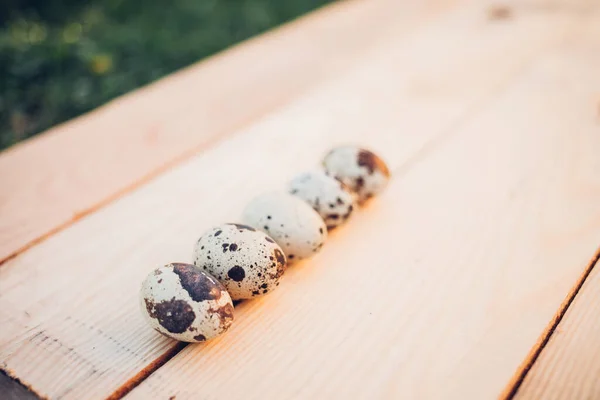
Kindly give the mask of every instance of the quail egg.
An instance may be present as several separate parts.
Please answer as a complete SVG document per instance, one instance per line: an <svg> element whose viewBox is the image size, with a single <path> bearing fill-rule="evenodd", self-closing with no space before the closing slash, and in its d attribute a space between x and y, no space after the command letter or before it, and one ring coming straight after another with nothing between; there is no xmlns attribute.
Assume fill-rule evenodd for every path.
<svg viewBox="0 0 600 400"><path fill-rule="evenodd" d="M332 149L326 156L323 161L323 166L327 175L334 177L348 186L351 190L355 192L359 203L363 203L370 198L380 193L386 186L390 177L390 173L388 167L382 159L371 151L361 148L353 146L343 146Z"/></svg>
<svg viewBox="0 0 600 400"><path fill-rule="evenodd" d="M303 200L319 213L322 218L325 222L328 229L330 230L344 223L352 213L355 207L354 196L342 182L319 171L311 171L296 176L290 183L288 188L290 193Z"/></svg>
<svg viewBox="0 0 600 400"><path fill-rule="evenodd" d="M202 342L213 338L226 331L233 322L233 305L230 296L224 287L215 278L190 264L180 263L172 263L155 269L147 276L142 285L140 293L140 300L142 312L149 325L160 333L168 337L185 342Z"/></svg>
<svg viewBox="0 0 600 400"><path fill-rule="evenodd" d="M290 263L302 259L308 258L319 251L327 238L327 229L325 223L318 213L302 200L288 193L270 192L261 195L253 199L244 209L242 217L243 222L266 233L280 245Z"/></svg>
<svg viewBox="0 0 600 400"><path fill-rule="evenodd" d="M271 238L265 234L249 226L240 224L224 224L208 231L202 235L196 244L193 257L195 265L215 276L226 288L233 300L247 299L265 294L277 287L286 267L286 258L280 246Z"/></svg>

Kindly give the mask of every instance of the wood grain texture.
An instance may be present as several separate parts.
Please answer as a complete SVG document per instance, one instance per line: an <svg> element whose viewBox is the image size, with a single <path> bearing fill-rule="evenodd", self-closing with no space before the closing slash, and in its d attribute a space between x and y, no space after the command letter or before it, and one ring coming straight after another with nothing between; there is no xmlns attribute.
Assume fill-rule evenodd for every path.
<svg viewBox="0 0 600 400"><path fill-rule="evenodd" d="M0 262L24 249L89 212L113 200L164 170L231 134L241 127L275 109L319 82L346 69L362 54L388 34L399 35L444 9L448 1L411 2L379 1L353 1L333 5L274 31L268 33L114 101L84 116L7 150L0 155Z"/></svg>
<svg viewBox="0 0 600 400"><path fill-rule="evenodd" d="M480 399L497 397L588 263L600 240L600 166L597 155L600 150L600 139L596 107L600 91L599 62L590 45L590 25L599 22L582 16L576 36L557 52L543 58L439 148L401 177L396 177L387 193L338 233L314 260L290 271L280 289L261 301L244 303L237 309L237 323L227 336L212 343L189 346L133 390L127 398L271 398L433 398Z"/></svg>
<svg viewBox="0 0 600 400"><path fill-rule="evenodd" d="M289 177L313 165L332 144L364 141L382 153L399 174L386 194L332 236L322 255L289 271L279 290L263 299L240 305L234 330L207 346L189 346L130 394L135 398L204 395L286 398L300 396L342 394L351 397L409 395L431 397L464 395L465 382L478 378L467 394L480 398L498 393L538 336L582 267L581 260L599 235L598 197L567 189L576 183L588 191L599 184L593 157L599 145L588 111L596 105L592 95L598 77L577 58L566 57L564 47L585 38L585 16L562 12L525 13L505 23L490 22L482 2L459 2L446 13L423 22L406 37L388 35L352 66L251 125L7 262L0 270L0 365L42 394L55 398L102 398L118 392L146 369L165 360L177 345L147 328L137 310L139 284L149 269L169 261L190 261L192 245L200 233L216 223L234 220L247 200L261 191L281 187ZM588 80L590 85L561 88L566 78L575 72Z"/></svg>
<svg viewBox="0 0 600 400"><path fill-rule="evenodd" d="M550 400L561 399L567 400L576 399L596 399L600 398L600 276L600 262L597 262L563 318L531 369L530 369L516 395L515 399L546 399Z"/></svg>

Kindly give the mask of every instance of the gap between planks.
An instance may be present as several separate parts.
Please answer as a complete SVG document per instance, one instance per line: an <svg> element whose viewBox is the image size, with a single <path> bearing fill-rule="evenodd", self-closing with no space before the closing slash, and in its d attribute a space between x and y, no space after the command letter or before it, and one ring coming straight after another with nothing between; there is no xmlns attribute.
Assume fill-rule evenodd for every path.
<svg viewBox="0 0 600 400"><path fill-rule="evenodd" d="M399 35L447 8L451 1L441 0L425 4L384 0L370 1L352 0L332 4L257 37L244 42L152 84L119 98L83 116L14 146L0 154L0 173L4 175L6 200L0 208L0 265L54 235L84 217L101 209L188 159L288 103L310 88L344 70L380 39L388 35ZM191 87L196 93L201 85L208 86L208 93L191 98L181 95ZM249 67L257 58L275 60L265 67ZM21 168L20 180L8 179L16 168ZM233 82L215 88L213 82L220 80ZM365 23L359 33L354 27L358 19ZM74 148L70 155L60 154L66 148ZM243 99L247 103L230 110ZM213 113L197 116L214 108ZM161 103L165 110L156 111ZM196 103L196 110L188 103Z"/></svg>
<svg viewBox="0 0 600 400"><path fill-rule="evenodd" d="M597 298L600 293L600 265L596 265L564 317L533 367L527 375L516 396L517 400L534 399L557 400L586 399L600 399L600 340L600 303Z"/></svg>
<svg viewBox="0 0 600 400"><path fill-rule="evenodd" d="M175 376L172 374L174 370L178 370L178 367L190 367L191 365L186 364L185 360L178 356L180 362L171 366L170 367L169 371L164 373L168 376ZM161 379L161 377L155 377L154 384L159 385L160 389L162 389L170 387L170 389L176 389L176 387L170 383L173 382L165 383L165 379ZM188 359L192 358L190 354L194 351L195 355L200 355L199 352L201 350L195 351L190 348L189 351L186 350L185 358ZM149 394L148 387L145 387L146 391L142 391L139 393L135 393L139 396L143 396ZM215 347L210 345L210 349L206 346L202 346L202 349L209 351ZM179 382L182 384L185 382L183 380ZM149 388L157 388L154 385ZM565 43L566 47L570 44L569 43ZM589 269L589 264L588 266L583 269ZM163 394L168 392L162 391ZM248 312L251 310L246 310L244 311ZM189 389L193 391L193 387ZM164 375L162 378L165 378ZM193 361L190 362L193 363Z"/></svg>
<svg viewBox="0 0 600 400"><path fill-rule="evenodd" d="M583 274L571 291L544 332L523 363L520 367L500 398L507 399L513 399L518 395L521 388L528 375L535 366L540 356L547 346L559 325L572 306L573 302L578 295L594 269L597 268L600 260L600 248L598 248L594 256L585 270Z"/></svg>
<svg viewBox="0 0 600 400"><path fill-rule="evenodd" d="M33 389L22 382L17 377L11 376L4 370L0 370L0 394L4 395L3 400L30 400L43 399L40 395L36 393Z"/></svg>
<svg viewBox="0 0 600 400"><path fill-rule="evenodd" d="M495 36L494 36L497 40L499 38ZM398 40L397 36L395 39ZM542 40L542 42L543 42L543 41ZM509 64L510 66L510 63ZM505 67L506 67L506 66L505 65ZM317 112L317 114L318 114L318 113Z"/></svg>
<svg viewBox="0 0 600 400"><path fill-rule="evenodd" d="M460 132L460 128L467 123L479 112L483 110L491 104L495 96L510 86L510 81L501 83L497 88L492 90L487 98L475 105L447 129L437 135L427 142L404 162L392 170L392 179L399 179L419 163L425 160L427 156L449 139L455 134ZM151 363L138 374L126 382L107 398L107 400L116 400L122 398L134 389L152 374L189 345L185 343L176 343L172 350L160 357L159 362L155 361ZM520 73L515 74L515 77L527 69L525 64L523 68Z"/></svg>

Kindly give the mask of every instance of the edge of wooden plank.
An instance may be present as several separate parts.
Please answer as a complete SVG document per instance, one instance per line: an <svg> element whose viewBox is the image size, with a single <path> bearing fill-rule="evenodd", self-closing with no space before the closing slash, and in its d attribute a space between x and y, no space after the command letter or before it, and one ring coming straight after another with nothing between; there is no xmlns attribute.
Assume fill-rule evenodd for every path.
<svg viewBox="0 0 600 400"><path fill-rule="evenodd" d="M583 254L583 258L577 265L585 266L586 264L588 254L587 252L591 250L593 251L593 248L588 250ZM555 304L560 302L562 296L567 291L565 290L560 293L561 296L556 299L557 300ZM573 277L575 282L579 274L579 270L575 270ZM572 282L573 281L569 280L566 289L570 288ZM550 316L554 311L553 306L549 311L548 316ZM532 339L530 343L535 340L535 332L530 339ZM524 355L528 351L527 347L520 355ZM544 319L543 323L538 326L541 327L548 320ZM518 358L515 363L515 364L519 362ZM508 371L509 375L512 371ZM500 389L501 391L501 386Z"/></svg>
<svg viewBox="0 0 600 400"><path fill-rule="evenodd" d="M95 118L125 103L132 103L137 98L153 90L157 90L175 80L190 75L195 68L217 63L221 60L230 56L244 46L251 45L277 34L292 30L303 24L309 23L324 18L334 10L341 7L344 2L335 2L318 8L290 20L276 27L232 45L214 54L163 77L110 100L103 104L81 115L60 123L36 135L19 142L1 151L0 156L17 152L25 151L32 146L36 146L69 128L91 118ZM7 261L39 243L85 216L108 204L171 168L206 147L210 147L213 141L200 145L176 157L165 164L161 165L136 181L117 191L82 211L77 212L70 218L41 234L5 256L0 255L0 267ZM227 133L236 132L240 127L235 127ZM344 3L357 3L351 0ZM255 119L260 119L260 114ZM249 122L245 121L242 126Z"/></svg>
<svg viewBox="0 0 600 400"><path fill-rule="evenodd" d="M135 385L144 380L146 376L150 374L156 370L173 355L163 353L157 362L155 358L140 369L138 369L132 374L124 380L124 385L114 390L114 392L110 393L111 398L118 398L126 394L135 387ZM175 353L179 350L171 347L165 353ZM377 49L376 54L380 53L382 49ZM385 43L385 47L388 48L388 43ZM349 68L353 70L357 68ZM337 77L334 81L338 81ZM315 91L320 92L320 89ZM311 91L315 90L314 87Z"/></svg>
<svg viewBox="0 0 600 400"><path fill-rule="evenodd" d="M60 136L77 126L82 131L81 124L93 122L126 105L147 103L149 98L156 98L156 92L175 82L185 81L199 68L205 70L221 64L226 60L239 59L257 46L268 47L270 52L279 47L276 43L281 35L287 35L293 39L291 43L300 42L307 46L306 41L298 32L310 27L316 32L332 29L326 22L334 15L340 26L347 30L353 20L364 12L380 14L383 6L357 0L337 2L321 7L268 31L234 45L225 50L145 86L117 98L81 116L52 128L45 132L0 152L0 158L13 157L20 152L20 160L26 159L42 147L47 145L49 141L60 141ZM170 149L171 154L161 153L164 157L141 171L135 172L129 177L87 200L79 203L74 202L64 209L44 209L44 214L59 213L60 217L52 217L53 221L41 225L34 233L22 234L23 238L0 250L0 265L39 243L85 216L95 211L161 174L195 154L237 131L242 127L262 117L267 113L287 102L336 71L342 68L356 50L353 46L346 44L342 49L341 63L334 60L324 67L325 73L316 67L312 73L313 77L306 82L294 83L292 93L281 96L273 95L266 105L255 112L251 112L225 127L216 128L202 140L190 141L188 149ZM366 48L381 32L381 28L377 27L363 42L358 49ZM92 167L97 168L99 163L112 161L105 151L102 155L94 157L96 161ZM314 51L319 54L328 50L327 45ZM41 163L41 168L53 162L52 158ZM14 228L16 221L12 221L6 228ZM25 191L25 201L33 197ZM64 170L74 167L65 163ZM4 165L4 169L8 172L10 166ZM86 179L94 179L93 174Z"/></svg>
<svg viewBox="0 0 600 400"><path fill-rule="evenodd" d="M502 399L512 399L516 396L526 377L536 363L544 349L548 344L554 333L586 281L597 264L600 260L600 246L589 262L580 278L575 284L540 337L523 362L520 366L500 397Z"/></svg>
<svg viewBox="0 0 600 400"><path fill-rule="evenodd" d="M0 367L0 390L1 388L0 394L8 397L8 400L13 399L25 400L38 399L47 399L35 391L33 387L20 380L21 379ZM4 391L8 388L11 392Z"/></svg>
<svg viewBox="0 0 600 400"><path fill-rule="evenodd" d="M182 342L176 342L170 349L154 360L147 366L141 370L134 376L117 388L112 394L108 396L106 400L118 400L125 396L130 392L149 376L161 367L176 355L188 345L188 343Z"/></svg>

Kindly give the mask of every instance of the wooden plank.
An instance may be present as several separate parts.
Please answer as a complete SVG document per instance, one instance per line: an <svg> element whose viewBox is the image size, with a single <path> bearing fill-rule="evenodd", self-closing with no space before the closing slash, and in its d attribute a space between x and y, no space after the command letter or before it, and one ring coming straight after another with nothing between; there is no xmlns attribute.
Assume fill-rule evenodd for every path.
<svg viewBox="0 0 600 400"><path fill-rule="evenodd" d="M578 31L561 50L541 60L495 100L491 106L459 129L458 133L402 177L397 176L386 194L338 233L312 263L290 270L280 289L262 301L244 303L237 309L237 321L231 332L220 341L187 347L130 393L128 399L169 398L342 398L365 399L382 398L483 399L497 397L587 264L600 241L600 167L597 156L600 151L600 138L596 111L600 82L600 59L589 56L591 46L582 54L574 50L590 39L588 26L599 22L581 14Z"/></svg>
<svg viewBox="0 0 600 400"><path fill-rule="evenodd" d="M575 283L550 322L518 370L505 391L504 396L513 398L520 389L518 397L551 398L558 396L569 395L575 388L553 372L553 367L558 360L553 359L554 354L562 354L563 362L566 357L564 352L571 344L568 339L562 337L562 331L572 322L572 317L563 323L562 320L577 295L587 298L586 294L578 294L595 265L600 253L599 248L587 267ZM578 12L590 14L590 18L597 22L584 25L586 33L583 37L586 39L572 45L570 57L586 60L590 66L600 65L600 17L597 7L590 10L580 6ZM579 382L596 382L599 375L589 375L591 369L576 368L569 370L571 378L580 373ZM575 328L570 328L570 331L577 330L584 331L594 329L594 320ZM574 361L583 351L583 347L579 347L579 353L573 348L574 353L570 355L570 360ZM596 156L594 171L600 171L600 160ZM597 118L598 132L600 132L600 107L597 111ZM583 394L586 390L592 392L593 388L584 384L581 388ZM562 373L567 373L565 365L555 366ZM586 188L593 193L599 193L599 187ZM550 382L547 378L551 372L556 380ZM587 344L593 346L585 350L587 355L594 346L593 342ZM580 306L577 311L568 311L576 314L583 312ZM580 397L576 396L570 398L594 398L598 396ZM538 392L544 392L544 396L536 397ZM546 348L549 342L553 343L550 347Z"/></svg>
<svg viewBox="0 0 600 400"><path fill-rule="evenodd" d="M348 68L363 53L388 34L401 35L425 19L443 10L447 1L411 2L379 1L351 1L333 5L274 31L268 33L133 93L120 98L84 116L0 153L0 262L70 224L82 216L108 203L184 159L209 147L251 121L284 104L319 82Z"/></svg>
<svg viewBox="0 0 600 400"><path fill-rule="evenodd" d="M552 333L550 339L526 376L516 395L515 399L546 399L550 400L561 399L567 400L574 399L600 399L600 300L600 265L597 261L595 266L574 299L560 323Z"/></svg>
<svg viewBox="0 0 600 400"><path fill-rule="evenodd" d="M262 190L280 187L290 176L315 163L328 146L345 141L363 141L382 151L395 169L425 157L433 145L441 143L440 138L520 73L524 67L571 35L570 30L580 25L579 18L561 13L526 14L507 23L488 20L485 3L459 3L457 9L424 25L402 41L393 34L370 52L365 61L203 153L59 233L5 264L0 273L0 358L3 368L32 386L39 394L64 398L100 398L121 393L137 383L178 350L172 342L147 329L137 309L137 294L142 277L153 267L173 260L188 261L195 237L211 225L234 218L247 200ZM297 273L310 274L312 262L291 271L279 294L242 306L238 314L238 328L212 346L227 346L254 317L257 335L272 323L270 316L279 300L296 288L304 293L300 305L313 307L306 295L319 292L320 274L303 275L312 278L299 283ZM357 241L352 236L363 232L368 236L388 217L392 222L405 217L403 195L395 195L397 188L343 230L332 236L330 250L349 256ZM345 261L343 257L324 272L326 282ZM314 266L334 260L324 254L314 261ZM330 339L331 330L325 330L320 344ZM422 187L412 196L430 194ZM404 230L417 222L410 217ZM361 272L353 266L348 277ZM287 303L299 299L294 293ZM256 343L258 350L269 343ZM258 312L253 318L247 310ZM421 185L435 184L430 179ZM303 319L309 307L300 313Z"/></svg>

